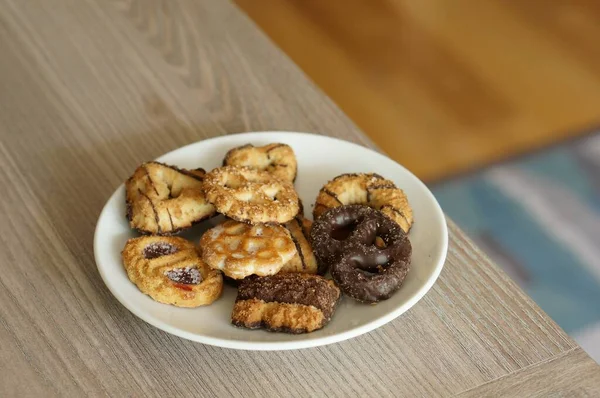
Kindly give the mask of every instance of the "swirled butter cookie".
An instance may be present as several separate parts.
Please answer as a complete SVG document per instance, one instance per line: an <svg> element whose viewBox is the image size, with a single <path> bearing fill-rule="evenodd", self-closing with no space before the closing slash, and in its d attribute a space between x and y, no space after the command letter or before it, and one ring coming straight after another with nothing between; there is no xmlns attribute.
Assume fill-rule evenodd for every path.
<svg viewBox="0 0 600 398"><path fill-rule="evenodd" d="M125 183L126 191L127 215L131 227L144 234L171 235L190 227L194 224L215 214L214 206L206 201L202 188L204 175L204 170L186 170L156 162L147 162L138 167L134 173Z"/></svg>

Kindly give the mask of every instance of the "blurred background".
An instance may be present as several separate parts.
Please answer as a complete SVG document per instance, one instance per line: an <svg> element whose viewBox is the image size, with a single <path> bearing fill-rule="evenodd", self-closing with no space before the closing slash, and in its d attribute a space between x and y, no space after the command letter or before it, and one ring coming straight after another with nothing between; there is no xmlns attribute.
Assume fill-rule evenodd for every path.
<svg viewBox="0 0 600 398"><path fill-rule="evenodd" d="M409 168L430 186L447 214L463 228L554 320L600 363L600 132L600 80L600 0L452 0L261 0L236 0L239 6L392 158Z"/></svg>

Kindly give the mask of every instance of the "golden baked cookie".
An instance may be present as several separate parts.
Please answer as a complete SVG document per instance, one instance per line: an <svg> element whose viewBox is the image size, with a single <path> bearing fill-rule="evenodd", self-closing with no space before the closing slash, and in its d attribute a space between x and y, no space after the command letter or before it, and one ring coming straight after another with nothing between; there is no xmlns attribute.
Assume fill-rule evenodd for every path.
<svg viewBox="0 0 600 398"><path fill-rule="evenodd" d="M310 242L309 244L308 236L303 228L304 217L296 217L296 218L283 225L290 233L296 247L297 251L293 258L283 265L279 273L301 273L316 274L318 271L317 261L312 249Z"/></svg>
<svg viewBox="0 0 600 398"><path fill-rule="evenodd" d="M151 236L143 236L128 240L122 252L123 263L129 279L138 287L141 292L148 295L153 299L159 302L180 307L196 307L209 304L216 300L221 294L223 286L223 280L220 272L211 268L201 260L193 244L185 239L177 237Z"/></svg>
<svg viewBox="0 0 600 398"><path fill-rule="evenodd" d="M302 217L301 220L302 228L305 236L308 237L310 236L311 228L312 230L313 221Z"/></svg>
<svg viewBox="0 0 600 398"><path fill-rule="evenodd" d="M274 143L263 146L257 147L250 144L231 149L227 153L223 161L223 166L231 165L236 166L246 166L254 169L267 171L283 181L293 182L297 174L297 164L296 157L292 148L288 145L280 143Z"/></svg>
<svg viewBox="0 0 600 398"><path fill-rule="evenodd" d="M315 220L328 209L344 205L357 204L366 205L380 211L398 223L405 232L409 231L413 223L413 213L405 193L392 182L375 173L362 173L358 174L344 174L336 177L321 188L317 197L313 213Z"/></svg>
<svg viewBox="0 0 600 398"><path fill-rule="evenodd" d="M317 275L295 273L279 274L271 276L248 278L241 282L232 314L232 325L252 329L262 328L274 332L283 332L296 334L310 332L322 328L330 321L340 297L340 291L333 282Z"/></svg>
<svg viewBox="0 0 600 398"><path fill-rule="evenodd" d="M191 171L182 169L157 162L147 162L138 167L130 178L125 182L126 192L127 216L131 227L144 234L171 235L190 227L194 224L215 214L214 206L207 202L202 190L204 170L200 169Z"/></svg>
<svg viewBox="0 0 600 398"><path fill-rule="evenodd" d="M214 205L217 211L235 220L253 223L284 223L294 218L299 213L299 198L291 183L277 179L267 172L256 170L247 167L225 166L208 172L204 179L204 189L207 200Z"/></svg>
<svg viewBox="0 0 600 398"><path fill-rule="evenodd" d="M212 268L220 270L227 276L234 279L242 279L253 274L262 276L275 274L280 271L284 264L291 260L297 252L296 247L289 233L284 227L276 225L252 225L232 220L228 220L205 232L200 241L200 246L203 260Z"/></svg>

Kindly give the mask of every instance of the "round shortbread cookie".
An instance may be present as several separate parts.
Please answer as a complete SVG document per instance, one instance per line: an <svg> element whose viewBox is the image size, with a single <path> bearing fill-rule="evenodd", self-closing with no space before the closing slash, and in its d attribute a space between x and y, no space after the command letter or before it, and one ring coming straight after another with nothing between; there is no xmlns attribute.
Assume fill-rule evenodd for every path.
<svg viewBox="0 0 600 398"><path fill-rule="evenodd" d="M275 274L280 271L284 264L291 260L298 252L289 232L284 227L276 225L251 225L233 220L229 220L205 232L200 241L200 246L203 260L212 268L220 270L227 276L234 279L242 279L250 275L266 276Z"/></svg>

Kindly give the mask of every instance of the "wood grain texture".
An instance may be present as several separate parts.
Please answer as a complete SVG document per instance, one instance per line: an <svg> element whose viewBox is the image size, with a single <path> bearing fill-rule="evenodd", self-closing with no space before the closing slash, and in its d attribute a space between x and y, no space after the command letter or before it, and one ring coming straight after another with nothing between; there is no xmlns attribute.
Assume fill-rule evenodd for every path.
<svg viewBox="0 0 600 398"><path fill-rule="evenodd" d="M451 246L445 270L429 294L406 314L376 331L342 343L319 348L287 352L249 352L228 350L194 343L167 334L142 322L117 302L103 284L94 264L92 241L96 220L108 196L140 163L172 149L205 138L238 131L277 129L321 132L373 147L372 143L275 48L240 11L227 2L192 0L169 1L149 0L78 0L42 1L0 0L0 184L3 188L0 230L0 396L278 396L445 396L466 391L572 352L578 347L450 222Z"/></svg>
<svg viewBox="0 0 600 398"><path fill-rule="evenodd" d="M598 365L578 347L558 357L548 360L462 393L457 396L463 398L472 397L476 398L483 397L514 397L518 396L537 397L560 396L583 396L592 397L597 395L600 384L600 374L597 370ZM548 380L555 380L555 383L548 383Z"/></svg>
<svg viewBox="0 0 600 398"><path fill-rule="evenodd" d="M380 146L386 149L391 157L407 166L423 179L434 180L471 169L577 135L600 125L600 53L596 38L600 35L600 8L597 0L545 1L406 0L235 0L308 75Z"/></svg>

